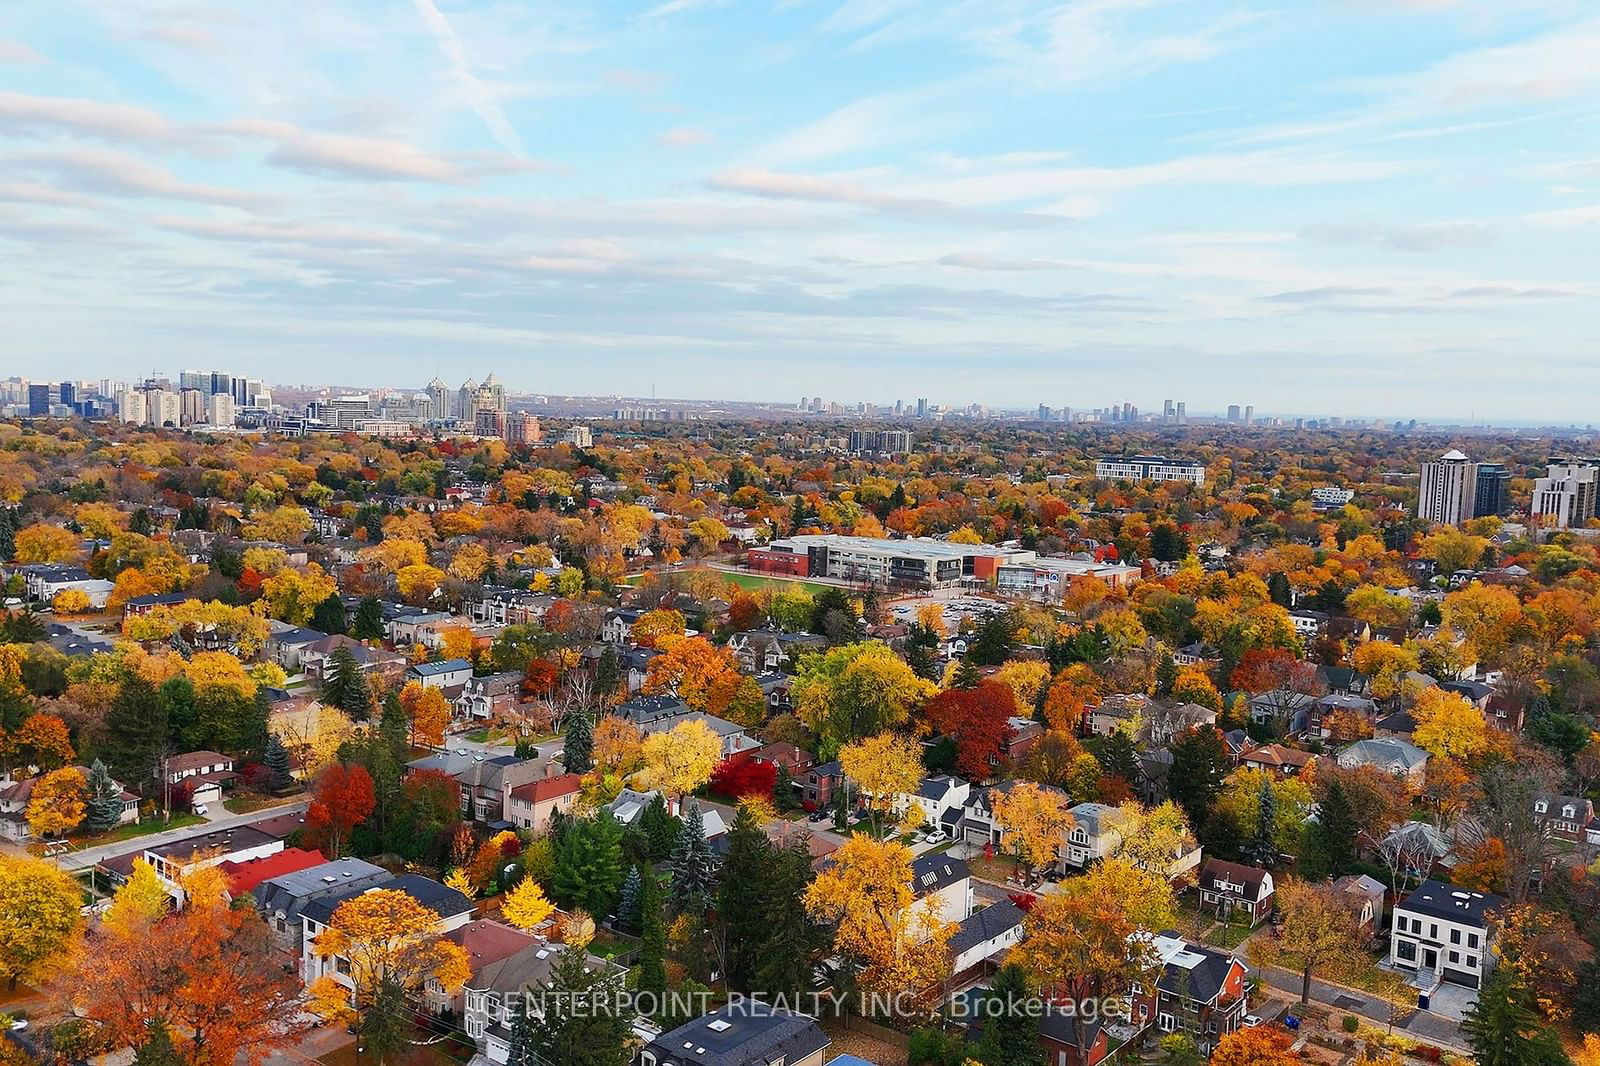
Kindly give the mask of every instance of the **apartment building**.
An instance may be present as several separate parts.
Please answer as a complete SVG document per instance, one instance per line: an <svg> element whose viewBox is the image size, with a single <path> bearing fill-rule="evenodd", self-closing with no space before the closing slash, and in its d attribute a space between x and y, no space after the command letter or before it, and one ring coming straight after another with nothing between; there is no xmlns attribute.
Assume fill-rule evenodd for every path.
<svg viewBox="0 0 1600 1066"><path fill-rule="evenodd" d="M1530 508L1536 524L1561 528L1581 528L1596 516L1596 502L1597 484L1600 480L1600 460L1551 459L1546 476L1536 479Z"/></svg>
<svg viewBox="0 0 1600 1066"><path fill-rule="evenodd" d="M764 548L749 549L746 560L751 568L763 572L925 588L948 587L970 578L996 578L999 567L1007 563L1032 561L1037 556L1031 551L980 544L963 544L929 538L885 539L828 534L806 534L775 540Z"/></svg>
<svg viewBox="0 0 1600 1066"><path fill-rule="evenodd" d="M1184 481L1203 486L1207 477L1204 464L1190 460L1176 460L1161 456L1136 455L1120 457L1102 457L1096 459L1095 478L1105 480L1154 481Z"/></svg>

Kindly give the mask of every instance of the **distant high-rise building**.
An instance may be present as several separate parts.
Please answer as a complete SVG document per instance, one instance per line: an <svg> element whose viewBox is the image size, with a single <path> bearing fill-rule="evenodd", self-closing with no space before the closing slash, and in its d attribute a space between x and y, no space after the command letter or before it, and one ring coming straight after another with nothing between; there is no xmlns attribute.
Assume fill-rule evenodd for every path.
<svg viewBox="0 0 1600 1066"><path fill-rule="evenodd" d="M211 395L208 399L207 422L214 426L232 426L236 424L236 406L230 393L226 392L219 392Z"/></svg>
<svg viewBox="0 0 1600 1066"><path fill-rule="evenodd" d="M495 437L504 437L506 430L506 418L505 414L492 408L485 407L475 412L474 431L478 436Z"/></svg>
<svg viewBox="0 0 1600 1066"><path fill-rule="evenodd" d="M430 415L432 419L441 421L452 417L453 411L450 392L447 385L440 379L436 377L426 385L425 390L430 399L431 410Z"/></svg>
<svg viewBox="0 0 1600 1066"><path fill-rule="evenodd" d="M479 386L476 380L469 378L458 388L454 416L457 420L468 425L475 425L477 409L477 395Z"/></svg>
<svg viewBox="0 0 1600 1066"><path fill-rule="evenodd" d="M1176 405L1176 419L1179 424L1186 424L1187 420L1186 405L1186 401L1178 401Z"/></svg>
<svg viewBox="0 0 1600 1066"><path fill-rule="evenodd" d="M565 443L582 448L591 448L593 444L593 436L591 427L582 425L575 425L568 428L562 438Z"/></svg>
<svg viewBox="0 0 1600 1066"><path fill-rule="evenodd" d="M1239 422L1241 415L1241 410L1240 406L1236 404L1228 405L1227 412L1227 420L1230 422Z"/></svg>
<svg viewBox="0 0 1600 1066"><path fill-rule="evenodd" d="M894 415L897 417L902 417L904 413L904 401L900 400L896 400L894 404Z"/></svg>
<svg viewBox="0 0 1600 1066"><path fill-rule="evenodd" d="M1536 479L1530 511L1538 524L1560 528L1581 528L1597 515L1596 498L1597 484L1600 480L1600 460L1559 459L1551 458L1546 476Z"/></svg>
<svg viewBox="0 0 1600 1066"><path fill-rule="evenodd" d="M74 408L77 401L77 384L73 382L62 382L59 386L59 402L69 408Z"/></svg>
<svg viewBox="0 0 1600 1066"><path fill-rule="evenodd" d="M36 417L48 416L50 414L52 386L48 384L36 383L29 383L28 388L29 415Z"/></svg>
<svg viewBox="0 0 1600 1066"><path fill-rule="evenodd" d="M1472 517L1476 506L1476 465L1458 450L1450 450L1437 460L1423 463L1417 513L1419 518L1441 524L1458 525Z"/></svg>
<svg viewBox="0 0 1600 1066"><path fill-rule="evenodd" d="M503 415L504 425L503 439L509 444L530 444L539 442L542 438L542 431L538 417L528 412L512 412Z"/></svg>
<svg viewBox="0 0 1600 1066"><path fill-rule="evenodd" d="M182 388L179 393L180 407L180 425L193 425L205 421L207 413L207 394L196 388Z"/></svg>
<svg viewBox="0 0 1600 1066"><path fill-rule="evenodd" d="M907 430L888 430L886 431L853 431L849 438L849 451L857 453L887 455L908 453L911 449L913 435Z"/></svg>
<svg viewBox="0 0 1600 1066"><path fill-rule="evenodd" d="M1499 516L1507 511L1509 504L1509 485L1511 474L1502 463L1478 463L1476 471L1474 517Z"/></svg>
<svg viewBox="0 0 1600 1066"><path fill-rule="evenodd" d="M1253 405L1248 405L1244 408L1243 421L1246 426L1253 424Z"/></svg>
<svg viewBox="0 0 1600 1066"><path fill-rule="evenodd" d="M926 398L919 398L916 402L916 417L920 419L928 417L928 402Z"/></svg>

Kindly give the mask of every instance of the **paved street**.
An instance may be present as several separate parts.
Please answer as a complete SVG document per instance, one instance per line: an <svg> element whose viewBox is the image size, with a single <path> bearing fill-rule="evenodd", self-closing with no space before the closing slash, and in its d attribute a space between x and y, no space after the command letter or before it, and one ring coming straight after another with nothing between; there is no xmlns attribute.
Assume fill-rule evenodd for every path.
<svg viewBox="0 0 1600 1066"><path fill-rule="evenodd" d="M1327 1005L1336 1011L1358 1015L1379 1026L1388 1027L1390 1020L1389 1007L1384 1001L1366 992L1313 978L1310 998L1317 1003ZM1448 1049L1468 1054L1472 1051L1462 1037L1455 1020L1427 1011L1416 1010L1403 1021L1395 1023L1395 1030ZM1290 1013L1298 1006L1301 989L1301 975L1278 968L1252 968L1259 978L1274 989L1287 993L1293 1001Z"/></svg>
<svg viewBox="0 0 1600 1066"><path fill-rule="evenodd" d="M208 833L250 823L267 818L293 813L304 813L308 803L302 800L293 803L239 815L228 814L198 825L191 825L73 852L60 856L58 862L61 868L70 872L78 872L89 868L101 860L144 848L177 842L203 836Z"/></svg>

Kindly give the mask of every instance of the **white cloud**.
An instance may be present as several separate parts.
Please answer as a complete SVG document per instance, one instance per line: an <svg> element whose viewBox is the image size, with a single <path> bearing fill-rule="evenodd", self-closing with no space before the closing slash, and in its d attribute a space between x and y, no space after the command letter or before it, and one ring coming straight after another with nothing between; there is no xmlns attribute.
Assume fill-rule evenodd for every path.
<svg viewBox="0 0 1600 1066"><path fill-rule="evenodd" d="M179 142L192 139L185 131L155 111L143 107L72 98L32 96L14 92L0 92L0 132L29 135L64 132L124 143L158 144Z"/></svg>
<svg viewBox="0 0 1600 1066"><path fill-rule="evenodd" d="M447 61L452 75L464 92L470 105L484 123L495 140L505 149L515 155L527 155L526 148L501 108L494 92L474 73L461 42L449 22L432 0L414 0L414 6L438 44Z"/></svg>
<svg viewBox="0 0 1600 1066"><path fill-rule="evenodd" d="M656 139L658 143L670 147L690 147L708 144L715 140L714 135L704 129L690 128L676 128L662 133Z"/></svg>
<svg viewBox="0 0 1600 1066"><path fill-rule="evenodd" d="M19 65L36 65L41 64L45 61L41 55L32 49L18 42L0 38L0 63Z"/></svg>
<svg viewBox="0 0 1600 1066"><path fill-rule="evenodd" d="M18 153L6 157L8 165L16 168L51 173L63 184L83 191L137 198L154 198L248 208L265 206L272 198L260 194L215 185L185 181L168 171L116 150L96 147L72 147L58 150Z"/></svg>

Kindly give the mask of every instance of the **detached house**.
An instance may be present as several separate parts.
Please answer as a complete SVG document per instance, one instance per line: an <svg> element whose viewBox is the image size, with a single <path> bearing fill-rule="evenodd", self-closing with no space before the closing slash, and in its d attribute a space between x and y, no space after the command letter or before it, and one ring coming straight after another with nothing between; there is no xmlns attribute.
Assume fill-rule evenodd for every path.
<svg viewBox="0 0 1600 1066"><path fill-rule="evenodd" d="M1123 840L1122 828L1123 820L1116 807L1094 802L1083 802L1071 808L1073 827L1068 831L1066 844L1061 854L1064 864L1083 869L1096 861L1111 857L1121 848Z"/></svg>
<svg viewBox="0 0 1600 1066"><path fill-rule="evenodd" d="M1215 911L1219 918L1226 918L1234 913L1242 912L1249 916L1252 925L1258 924L1271 913L1275 888L1271 872L1247 865L1212 859L1203 863L1197 887L1202 905Z"/></svg>
<svg viewBox="0 0 1600 1066"><path fill-rule="evenodd" d="M465 659L448 659L435 662L420 663L410 667L406 672L405 679L409 681L416 681L424 686L449 691L459 690L473 677L473 665Z"/></svg>
<svg viewBox="0 0 1600 1066"><path fill-rule="evenodd" d="M582 775L567 773L544 778L512 787L509 793L509 803L506 820L518 827L541 833L548 829L552 817L558 812L564 814L568 813L576 802L582 787Z"/></svg>
<svg viewBox="0 0 1600 1066"><path fill-rule="evenodd" d="M638 1066L820 1066L832 1041L813 1019L751 1000L729 1005L654 1038L639 1051L635 1061Z"/></svg>
<svg viewBox="0 0 1600 1066"><path fill-rule="evenodd" d="M1546 835L1576 844L1600 845L1600 821L1596 817L1592 802L1584 798L1548 794L1536 797L1534 804L1534 818L1543 828Z"/></svg>
<svg viewBox="0 0 1600 1066"><path fill-rule="evenodd" d="M1389 961L1393 966L1417 973L1415 984L1426 997L1443 980L1477 989L1493 964L1492 944L1495 916L1507 902L1501 897L1471 891L1437 880L1427 880L1394 907Z"/></svg>
<svg viewBox="0 0 1600 1066"><path fill-rule="evenodd" d="M1355 742L1339 752L1335 759L1342 768L1353 769L1363 766L1371 766L1419 786L1424 779L1429 756L1427 752L1404 740L1391 737L1379 737Z"/></svg>
<svg viewBox="0 0 1600 1066"><path fill-rule="evenodd" d="M405 874L373 887L352 889L335 895L315 898L306 903L301 912L303 926L300 976L307 986L325 975L354 992L354 987L347 960L337 957L318 955L315 949L315 938L327 928L340 904L368 892L380 890L402 891L437 916L431 931L442 935L471 921L474 908L472 902L455 889L421 875Z"/></svg>
<svg viewBox="0 0 1600 1066"><path fill-rule="evenodd" d="M456 717L467 719L487 719L512 711L519 703L523 674L513 671L508 671L468 679L452 704Z"/></svg>
<svg viewBox="0 0 1600 1066"><path fill-rule="evenodd" d="M1153 946L1163 967L1156 989L1152 992L1136 992L1133 998L1134 1024L1147 1026L1153 1024L1163 1033L1185 1031L1194 1038L1203 1055L1209 1055L1223 1037L1241 1027L1248 1008L1245 965L1236 955L1189 942L1170 929L1153 938Z"/></svg>
<svg viewBox="0 0 1600 1066"><path fill-rule="evenodd" d="M1315 756L1305 751L1273 743L1246 751L1239 756L1239 765L1246 768L1268 770L1280 777L1296 776L1315 761Z"/></svg>

